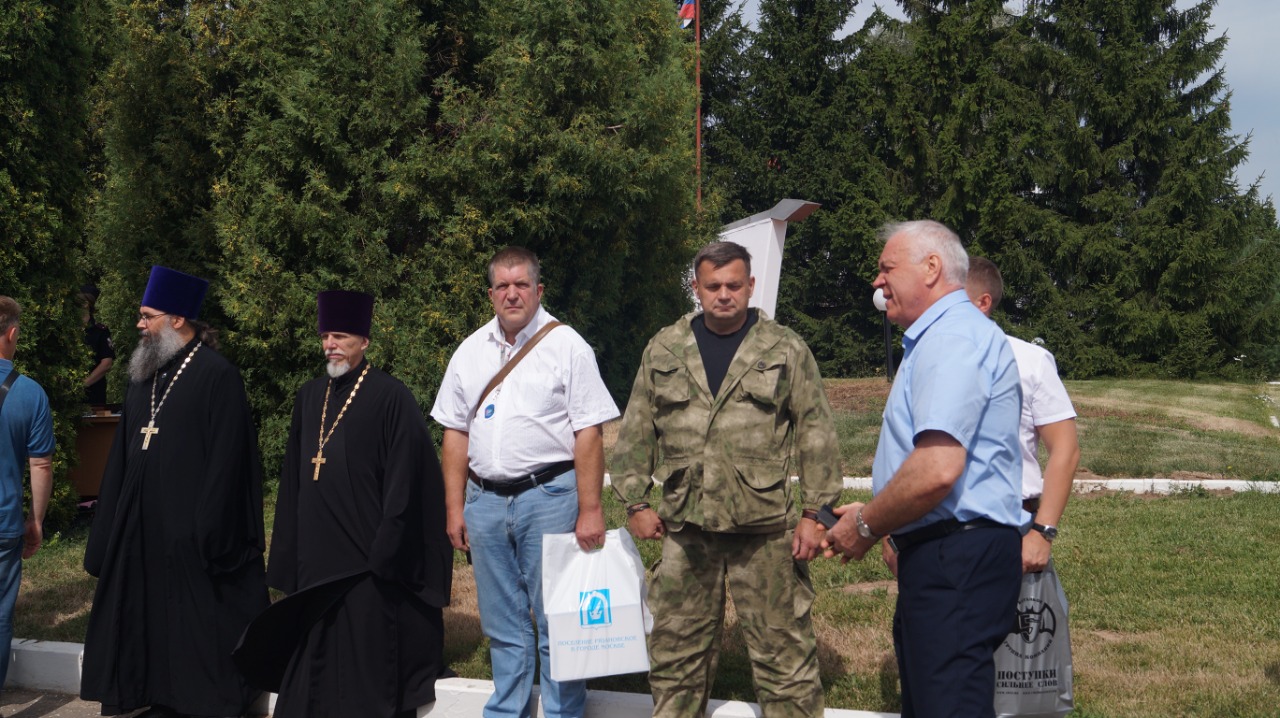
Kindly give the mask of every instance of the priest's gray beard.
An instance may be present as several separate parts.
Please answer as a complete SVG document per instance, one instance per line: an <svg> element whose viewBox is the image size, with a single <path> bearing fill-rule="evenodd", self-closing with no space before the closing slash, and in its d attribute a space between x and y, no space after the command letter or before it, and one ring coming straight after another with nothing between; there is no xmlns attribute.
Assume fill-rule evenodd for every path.
<svg viewBox="0 0 1280 718"><path fill-rule="evenodd" d="M128 370L131 379L135 382L141 382L149 379L162 367L181 351L185 345L182 337L176 329L166 323L162 323L159 331L150 331L143 336L129 361Z"/></svg>
<svg viewBox="0 0 1280 718"><path fill-rule="evenodd" d="M326 368L328 375L332 378L338 378L350 371L351 367L349 361L332 362L328 362Z"/></svg>

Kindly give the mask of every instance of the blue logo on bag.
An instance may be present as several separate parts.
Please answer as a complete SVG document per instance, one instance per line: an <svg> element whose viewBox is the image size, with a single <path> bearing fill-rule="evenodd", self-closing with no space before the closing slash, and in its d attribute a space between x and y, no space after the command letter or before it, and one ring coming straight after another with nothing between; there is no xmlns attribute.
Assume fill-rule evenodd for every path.
<svg viewBox="0 0 1280 718"><path fill-rule="evenodd" d="M610 595L608 588L589 591L580 592L579 605L579 611L580 625L584 627L597 626L607 626L612 624Z"/></svg>

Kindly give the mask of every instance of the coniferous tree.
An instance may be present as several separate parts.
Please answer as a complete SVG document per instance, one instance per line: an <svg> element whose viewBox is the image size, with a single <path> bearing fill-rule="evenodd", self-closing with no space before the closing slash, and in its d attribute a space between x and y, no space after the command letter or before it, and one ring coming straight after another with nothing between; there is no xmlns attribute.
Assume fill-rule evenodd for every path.
<svg viewBox="0 0 1280 718"><path fill-rule="evenodd" d="M727 203L721 218L728 222L769 209L784 197L818 202L823 208L802 223L789 227L779 294L778 318L803 334L827 374L844 375L873 371L880 365L880 319L870 300L877 248L876 229L893 215L899 201L872 149L865 126L885 108L861 76L851 71L851 62L866 34L840 36L857 0L766 0L760 4L760 25L742 59L745 75L736 102L720 111L709 139L712 177L732 201Z"/></svg>
<svg viewBox="0 0 1280 718"><path fill-rule="evenodd" d="M875 142L894 184L910 194L907 217L936 219L955 230L971 253L991 255L998 262L1016 252L1024 234L1044 220L1044 213L1030 201L1036 187L1032 169L1043 135L1044 114L1039 96L1028 75L1036 54L1023 18L1006 10L1000 0L905 1L906 22L883 18L859 60L859 68L871 75L870 85L887 96L886 113L874 123Z"/></svg>
<svg viewBox="0 0 1280 718"><path fill-rule="evenodd" d="M83 341L76 295L81 279L76 259L82 249L86 111L89 53L82 30L83 12L78 2L34 2L15 0L0 3L0 141L0 294L11 296L24 306L15 368L40 383L48 395L55 420L57 479L74 461L76 421L85 409L82 381L91 362ZM74 515L75 493L67 482L57 481L45 521L49 535Z"/></svg>
<svg viewBox="0 0 1280 718"><path fill-rule="evenodd" d="M370 358L394 371L425 399L424 367L416 360L439 355L430 333L446 333L451 322L466 317L433 266L457 270L447 262L457 251L426 241L449 206L411 171L412 163L433 162L434 142L432 82L452 56L431 59L441 33L431 21L439 6L392 0L372 0L358 4L315 1L249 3L239 19L232 63L239 83L218 131L217 147L225 147L231 161L212 189L218 254L226 259L217 272L235 328L226 344L246 373L267 459L280 455L295 390L318 371L323 362L316 330L315 295L323 289L363 290L378 297Z"/></svg>
<svg viewBox="0 0 1280 718"><path fill-rule="evenodd" d="M730 0L707 0L701 3L701 38L698 64L701 113L697 120L702 121L702 189L710 200L705 205L718 221L730 222L761 210L744 210L738 186L736 160L747 153L741 131L759 120L748 100L751 78L745 56L752 42L753 32L745 23L741 9ZM695 43L695 26L691 26L683 32L689 45Z"/></svg>
<svg viewBox="0 0 1280 718"><path fill-rule="evenodd" d="M224 152L213 148L213 133L235 79L228 69L236 6L203 0L108 0L115 22L102 28L106 36L97 38L100 50L109 60L94 89L96 142L102 153L91 165L101 173L95 186L87 256L89 276L99 280L98 316L112 331L119 357L127 357L136 343L136 333L131 331L152 264L160 264L203 277L213 277L222 261L210 215L213 182L225 160ZM217 327L227 327L228 317L222 310L220 288L214 285L199 317ZM109 385L114 396L121 399L126 382L125 361L117 361Z"/></svg>
<svg viewBox="0 0 1280 718"><path fill-rule="evenodd" d="M692 118L696 102L692 79L670 4L662 1L598 0L567 5L549 0L507 0L491 3L474 41L480 52L476 82L469 92L446 92L446 119L461 130L453 156L463 167L457 196L488 222L476 239L492 244L523 243L547 259L547 306L579 329L595 347L602 374L621 405L628 394L641 350L653 332L688 308L684 280L701 228L694 213Z"/></svg>
<svg viewBox="0 0 1280 718"><path fill-rule="evenodd" d="M935 218L956 229L971 252L991 257L1003 270L1008 292L999 318L1014 334L1043 337L1066 373L1077 376L1159 370L1180 377L1221 367L1227 357L1250 352L1263 355L1276 337L1276 282L1264 276L1277 251L1274 211L1232 180L1246 147L1230 133L1227 97L1218 65L1225 40L1208 38L1211 1L1179 12L1170 0L1025 3L1018 14L994 0L912 0L903 3L907 21L885 20L856 61L871 77L870 86L888 97L886 114L872 125L873 140L895 186L904 187L912 202L906 215Z"/></svg>
<svg viewBox="0 0 1280 718"><path fill-rule="evenodd" d="M608 0L572 6L541 0L476 4L382 0L350 5L308 0L286 6L264 2L246 6L235 52L239 88L218 139L233 159L213 190L228 312L236 318L235 344L242 367L255 367L255 401L268 457L282 439L292 393L320 364L314 329L314 292L328 288L359 289L377 295L372 358L408 383L423 405L429 405L449 357L460 340L491 317L484 267L491 254L505 244L525 244L542 257L547 308L577 328L597 348L599 364L615 395L625 396L643 343L658 325L679 313L692 195L688 134L671 130L672 117L692 113L693 97L667 3Z"/></svg>
<svg viewBox="0 0 1280 718"><path fill-rule="evenodd" d="M1280 334L1274 265L1280 257L1280 239L1271 205L1258 202L1255 188L1242 191L1233 176L1246 155L1248 145L1230 132L1229 95L1219 64L1227 38L1211 36L1212 0L1179 11L1172 0L1124 0L1120 2L1061 2L1050 0L1027 5L1036 40L1049 46L1043 57L1053 77L1054 122L1043 146L1052 160L1039 168L1035 201L1056 216L1029 239L1053 286L1043 301L1028 301L1012 308L1038 329L1058 332L1065 340L1064 364L1075 374L1140 370L1144 365L1178 377L1216 370L1239 354L1262 356Z"/></svg>

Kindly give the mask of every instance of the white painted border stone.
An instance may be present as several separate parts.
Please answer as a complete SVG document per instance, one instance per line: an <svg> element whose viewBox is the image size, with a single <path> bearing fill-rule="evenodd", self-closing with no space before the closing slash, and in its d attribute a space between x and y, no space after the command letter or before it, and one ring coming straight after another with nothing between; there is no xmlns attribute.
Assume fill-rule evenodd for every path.
<svg viewBox="0 0 1280 718"><path fill-rule="evenodd" d="M11 646L11 661L6 686L79 695L83 653L83 644L15 639ZM422 707L417 712L418 718L477 718L494 689L490 681L461 678L450 678L436 681L437 701ZM654 706L651 697L647 695L592 690L588 692L585 718L650 718ZM759 718L762 714L756 704L734 701L710 701L707 718ZM835 709L825 711L826 718L896 718L897 714ZM250 709L249 715L270 715L275 705L275 694L263 694ZM540 708L535 715L543 716Z"/></svg>
<svg viewBox="0 0 1280 718"><path fill-rule="evenodd" d="M37 690L44 690L70 694L79 694L83 646L77 643L41 641L15 638L11 645L10 663L5 685Z"/></svg>

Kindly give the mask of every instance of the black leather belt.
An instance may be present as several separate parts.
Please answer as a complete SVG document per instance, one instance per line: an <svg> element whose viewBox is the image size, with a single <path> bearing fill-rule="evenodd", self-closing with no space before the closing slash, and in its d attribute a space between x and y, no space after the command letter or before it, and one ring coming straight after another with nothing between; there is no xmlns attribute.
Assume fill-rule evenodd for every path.
<svg viewBox="0 0 1280 718"><path fill-rule="evenodd" d="M920 544L947 536L958 532L981 528L1007 527L1006 525L986 518L978 518L963 523L951 517L902 534L896 534L891 537L894 548L899 552Z"/></svg>
<svg viewBox="0 0 1280 718"><path fill-rule="evenodd" d="M502 496L514 496L540 485L547 483L575 467L572 460L555 463L540 470L515 479L498 481L480 478L473 471L469 471L470 479L484 490Z"/></svg>

